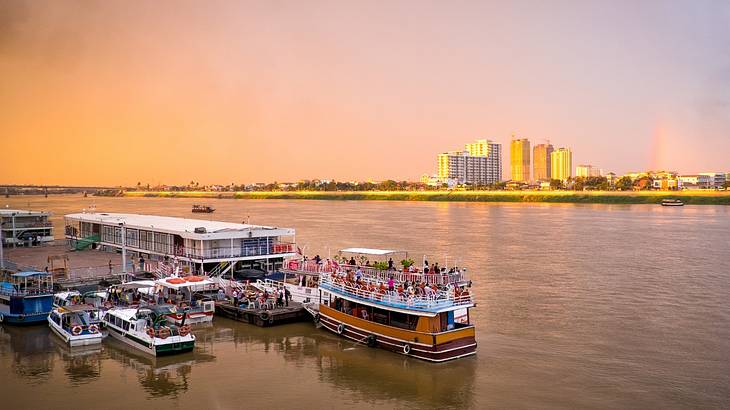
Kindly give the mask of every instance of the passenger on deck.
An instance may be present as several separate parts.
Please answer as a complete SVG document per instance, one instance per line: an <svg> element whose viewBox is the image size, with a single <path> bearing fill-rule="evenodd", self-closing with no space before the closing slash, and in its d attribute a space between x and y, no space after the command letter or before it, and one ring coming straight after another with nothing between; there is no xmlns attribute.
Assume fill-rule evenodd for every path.
<svg viewBox="0 0 730 410"><path fill-rule="evenodd" d="M353 256L348 263L350 264L348 265L355 266L356 264L356 262L354 256Z"/></svg>
<svg viewBox="0 0 730 410"><path fill-rule="evenodd" d="M392 259L393 258L389 258L388 263L388 270L394 270L394 263Z"/></svg>
<svg viewBox="0 0 730 410"><path fill-rule="evenodd" d="M284 293L283 288L280 288L280 289L276 291L276 303L277 307L283 307L284 305L284 300L283 302L284 297Z"/></svg>

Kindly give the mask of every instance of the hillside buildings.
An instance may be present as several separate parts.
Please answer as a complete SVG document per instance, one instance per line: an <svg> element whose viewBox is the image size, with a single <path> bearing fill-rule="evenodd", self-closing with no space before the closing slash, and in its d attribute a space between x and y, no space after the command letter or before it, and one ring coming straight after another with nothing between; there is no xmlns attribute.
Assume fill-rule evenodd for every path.
<svg viewBox="0 0 730 410"><path fill-rule="evenodd" d="M555 179L565 181L572 176L572 151L568 148L559 148L551 153L551 179Z"/></svg>
<svg viewBox="0 0 730 410"><path fill-rule="evenodd" d="M511 177L512 181L519 182L530 182L530 143L528 139L524 138L522 139L512 139L510 146L510 155Z"/></svg>
<svg viewBox="0 0 730 410"><path fill-rule="evenodd" d="M554 150L553 146L550 144L538 144L533 149L533 179L536 181L549 181L551 178L551 155Z"/></svg>
<svg viewBox="0 0 730 410"><path fill-rule="evenodd" d="M439 180L446 182L452 180L460 184L488 185L500 182L502 178L501 144L495 143L486 139L482 139L471 143L466 143L464 151L454 151L438 154L437 161L437 165L438 171L437 176Z"/></svg>

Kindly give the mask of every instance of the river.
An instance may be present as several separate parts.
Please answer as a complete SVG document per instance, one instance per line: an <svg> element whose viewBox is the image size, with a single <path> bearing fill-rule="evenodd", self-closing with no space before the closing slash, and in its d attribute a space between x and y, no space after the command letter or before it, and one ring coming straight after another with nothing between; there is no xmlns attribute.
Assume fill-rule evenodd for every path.
<svg viewBox="0 0 730 410"><path fill-rule="evenodd" d="M442 364L425 363L380 350L359 346L306 323L263 329L216 317L213 326L195 331L198 338L194 353L153 360L110 340L87 352L69 352L44 326L25 328L0 326L0 398L3 408L132 408L172 406L186 408L539 408L728 408L730 397L730 207L712 206L663 207L652 205L515 204L346 201L229 200L206 200L218 210L205 218L297 228L297 243L308 255L334 253L338 249L353 246L407 250L415 260L426 254L430 262L468 267L478 304L470 316L477 327L478 355ZM63 215L95 205L98 211L127 212L189 217L194 199L137 198L83 198L78 196L1 198L1 206L52 210L56 237L63 236Z"/></svg>

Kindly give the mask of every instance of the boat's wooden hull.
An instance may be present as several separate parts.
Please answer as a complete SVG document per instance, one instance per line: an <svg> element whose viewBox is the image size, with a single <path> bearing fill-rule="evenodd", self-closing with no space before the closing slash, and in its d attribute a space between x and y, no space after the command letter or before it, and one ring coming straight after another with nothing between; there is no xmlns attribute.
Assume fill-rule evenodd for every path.
<svg viewBox="0 0 730 410"><path fill-rule="evenodd" d="M320 305L319 320L323 327L341 336L363 343L368 342L368 336L372 339L368 345L424 360L435 362L441 362L455 359L475 354L477 345L473 326L466 327L440 333L430 334L397 328L365 320L343 313L324 305Z"/></svg>

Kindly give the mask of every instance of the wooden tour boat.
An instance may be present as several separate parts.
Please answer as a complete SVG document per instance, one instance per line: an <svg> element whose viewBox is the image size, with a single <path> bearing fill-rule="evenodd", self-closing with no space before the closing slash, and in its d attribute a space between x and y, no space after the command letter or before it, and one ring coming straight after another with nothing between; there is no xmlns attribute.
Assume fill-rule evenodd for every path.
<svg viewBox="0 0 730 410"><path fill-rule="evenodd" d="M212 207L207 205L193 205L192 208L192 212L195 213L213 213L216 209Z"/></svg>
<svg viewBox="0 0 730 410"><path fill-rule="evenodd" d="M475 306L469 283L461 272L418 273L389 270L364 269L358 266L356 275L350 268L332 273L320 272L319 295L319 312L315 316L315 322L319 322L327 329L339 335L374 347L378 347L405 355L433 362L441 362L476 354L475 327L469 321L469 309Z"/></svg>

